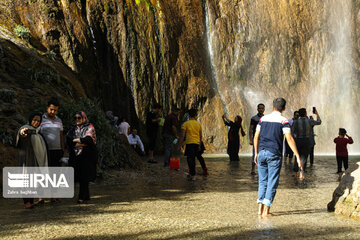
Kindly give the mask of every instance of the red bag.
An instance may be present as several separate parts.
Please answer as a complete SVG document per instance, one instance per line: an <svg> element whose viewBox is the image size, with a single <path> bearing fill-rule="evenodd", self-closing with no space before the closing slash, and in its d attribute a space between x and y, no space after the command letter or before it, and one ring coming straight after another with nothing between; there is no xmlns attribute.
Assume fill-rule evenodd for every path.
<svg viewBox="0 0 360 240"><path fill-rule="evenodd" d="M180 167L180 158L178 157L174 158L170 158L170 169L179 169Z"/></svg>

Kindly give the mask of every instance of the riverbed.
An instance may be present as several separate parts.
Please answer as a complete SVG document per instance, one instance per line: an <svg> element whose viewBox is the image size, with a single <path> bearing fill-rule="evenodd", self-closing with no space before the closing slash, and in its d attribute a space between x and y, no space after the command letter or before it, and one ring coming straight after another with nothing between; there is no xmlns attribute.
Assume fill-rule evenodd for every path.
<svg viewBox="0 0 360 240"><path fill-rule="evenodd" d="M75 199L63 199L58 205L47 202L44 206L25 211L21 199L0 199L0 239L7 239L204 239L360 239L360 222L327 212L326 206L339 182L335 156L316 156L313 168L308 168L305 181L300 181L292 176L292 164L284 162L282 168L279 187L271 210L279 216L260 219L257 215L257 176L250 175L251 161L250 156L242 156L240 162L231 162L225 157L206 158L209 175L202 177L200 165L197 161L197 179L189 182L184 173L187 169L186 158L181 158L181 169L177 171L164 168L161 163L153 164L144 163L144 171L110 171L104 180L90 185L92 200L86 205L78 205ZM350 163L359 161L360 157L351 156Z"/></svg>

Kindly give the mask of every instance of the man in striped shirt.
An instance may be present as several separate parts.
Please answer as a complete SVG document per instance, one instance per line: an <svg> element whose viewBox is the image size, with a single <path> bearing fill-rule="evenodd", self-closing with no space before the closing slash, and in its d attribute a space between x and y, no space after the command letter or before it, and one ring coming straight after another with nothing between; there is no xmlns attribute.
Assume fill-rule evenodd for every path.
<svg viewBox="0 0 360 240"><path fill-rule="evenodd" d="M276 98L273 102L273 112L261 118L259 123L257 126L254 141L255 154L254 161L258 166L259 183L258 194L258 201L259 207L258 214L264 217L275 215L270 213L270 208L273 202L279 182L279 179L282 161L282 154L284 134L290 147L293 151L299 163L299 166L302 166L298 151L297 150L295 142L291 134L290 126L288 120L280 114L285 110L286 100L282 98ZM302 167L301 168L301 172L300 179L304 178Z"/></svg>
<svg viewBox="0 0 360 240"><path fill-rule="evenodd" d="M43 114L41 123L40 128L40 132L43 136L47 144L49 151L49 162L48 167L54 167L61 166L60 160L62 157L65 149L64 146L63 125L61 119L56 115L58 111L59 107L59 103L58 103L57 99L51 99L48 103L47 112Z"/></svg>

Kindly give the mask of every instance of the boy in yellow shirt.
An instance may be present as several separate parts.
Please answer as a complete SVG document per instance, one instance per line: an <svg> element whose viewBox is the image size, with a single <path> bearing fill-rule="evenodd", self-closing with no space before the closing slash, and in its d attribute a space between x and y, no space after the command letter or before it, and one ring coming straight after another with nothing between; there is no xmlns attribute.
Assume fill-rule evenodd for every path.
<svg viewBox="0 0 360 240"><path fill-rule="evenodd" d="M188 111L190 119L183 124L181 131L181 135L179 145L180 149L183 145L185 140L186 147L185 150L185 154L187 157L188 167L189 165L190 180L195 180L195 157L198 158L203 169L203 175L207 175L207 170L204 159L201 155L202 154L201 150L202 136L202 128L200 123L196 120L195 120L197 113L196 109L192 109Z"/></svg>

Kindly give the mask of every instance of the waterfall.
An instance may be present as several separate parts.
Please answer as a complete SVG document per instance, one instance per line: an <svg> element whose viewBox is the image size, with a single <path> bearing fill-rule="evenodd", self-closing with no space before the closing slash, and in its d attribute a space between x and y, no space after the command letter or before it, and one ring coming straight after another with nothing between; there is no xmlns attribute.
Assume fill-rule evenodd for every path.
<svg viewBox="0 0 360 240"><path fill-rule="evenodd" d="M218 84L217 81L218 81L213 60L214 57L213 52L213 48L211 28L210 18L211 18L209 10L208 0L204 0L205 18L205 23L207 39L208 49L210 60L211 74L211 78L213 85L213 86L223 105L224 111L226 116L229 117L229 112L226 104L218 88Z"/></svg>
<svg viewBox="0 0 360 240"><path fill-rule="evenodd" d="M91 36L92 40L93 48L95 56L97 55L96 43L96 39L95 38L93 29L91 25L89 25L90 29Z"/></svg>
<svg viewBox="0 0 360 240"><path fill-rule="evenodd" d="M127 82L129 86L131 93L134 106L136 116L138 113L138 103L137 94L136 73L136 52L137 42L136 35L132 33L134 32L134 28L132 24L131 19L125 18L126 32L126 70ZM128 11L127 4L125 4L125 11Z"/></svg>
<svg viewBox="0 0 360 240"><path fill-rule="evenodd" d="M358 120L357 107L352 92L353 90L355 77L352 64L352 52L353 48L351 39L352 23L352 16L351 12L352 6L351 0L331 0L326 1L325 12L327 16L325 27L317 38L316 44L310 52L310 61L309 59L311 88L308 100L309 107L316 106L323 122L322 125L314 128L315 132L319 136L315 139L320 147L319 151L328 152L335 152L335 146L332 142L332 139L337 136L339 127L347 129L349 135L355 137L358 132ZM359 152L358 145L355 140L354 146L349 145L349 153ZM319 47L320 53L315 49Z"/></svg>
<svg viewBox="0 0 360 240"><path fill-rule="evenodd" d="M162 49L160 31L159 24L159 20L157 14L156 16L156 11L158 11L155 7L151 5L151 10L153 13L154 18L156 39L157 49L157 59L159 59L159 73L160 87L161 97L160 95L161 100L160 104L165 108L166 104L166 98L165 81L163 67L163 60Z"/></svg>
<svg viewBox="0 0 360 240"><path fill-rule="evenodd" d="M134 52L136 47L136 40L135 38L130 36L130 38L128 41L128 51L127 55L128 59L128 70L127 70L130 83L130 88L132 95L134 103L135 112L137 115L138 111L138 107L136 79L136 74L135 70L136 68L135 64L136 62L135 58L136 56ZM130 22L128 22L127 31L133 31L133 29Z"/></svg>
<svg viewBox="0 0 360 240"><path fill-rule="evenodd" d="M89 4L87 4L86 7L86 18L88 26L89 26L91 39L92 45L94 52L95 56L97 56L96 41L93 29L91 23L91 14L90 9L87 8L89 8Z"/></svg>
<svg viewBox="0 0 360 240"><path fill-rule="evenodd" d="M135 110L136 114L138 113L138 108L137 91L136 86L135 69L135 63L133 50L131 49L129 58L130 74L130 87L132 94L133 97Z"/></svg>

